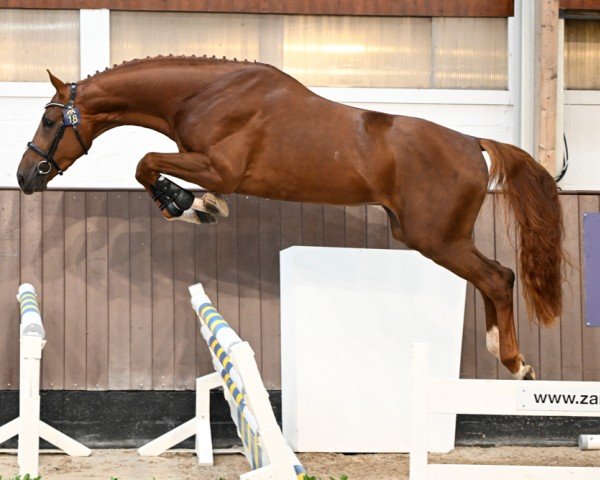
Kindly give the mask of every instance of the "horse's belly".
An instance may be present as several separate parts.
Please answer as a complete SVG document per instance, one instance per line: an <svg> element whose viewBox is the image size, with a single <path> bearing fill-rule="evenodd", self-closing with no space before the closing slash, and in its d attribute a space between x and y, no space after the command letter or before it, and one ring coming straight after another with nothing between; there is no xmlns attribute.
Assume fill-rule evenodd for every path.
<svg viewBox="0 0 600 480"><path fill-rule="evenodd" d="M347 170L341 169L334 171L306 167L301 171L291 168L270 168L266 167L258 174L246 175L236 191L239 193L273 199L290 201L335 204L351 204L370 203L374 201L371 195L371 190L362 177L353 175Z"/></svg>

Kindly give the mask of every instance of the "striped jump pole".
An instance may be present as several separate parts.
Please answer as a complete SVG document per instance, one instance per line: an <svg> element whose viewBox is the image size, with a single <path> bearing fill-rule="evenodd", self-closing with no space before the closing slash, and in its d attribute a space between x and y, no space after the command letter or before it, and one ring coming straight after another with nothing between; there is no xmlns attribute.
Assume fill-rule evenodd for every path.
<svg viewBox="0 0 600 480"><path fill-rule="evenodd" d="M139 449L141 455L159 455L174 445L196 434L196 449L201 465L212 465L212 443L210 437L210 424L208 420L208 393L211 388L221 386L243 446L244 453L253 471L240 475L240 480L303 480L306 472L284 438L277 422L271 406L250 345L239 337L218 312L206 294L200 283L189 287L192 305L199 319L201 333L209 348L216 373L196 380L204 382L201 390L197 389L197 410L195 418ZM198 399L201 399L200 404L202 411L198 411ZM210 461L201 462L201 457Z"/></svg>
<svg viewBox="0 0 600 480"><path fill-rule="evenodd" d="M45 333L35 290L31 284L23 284L19 287L17 296L20 306L20 374L19 417L0 428L0 444L17 435L18 435L18 456L19 474L37 477L39 473L39 441L40 437L72 456L87 456L91 455L91 450L50 426L40 420L40 366L42 355L42 350L46 342Z"/></svg>

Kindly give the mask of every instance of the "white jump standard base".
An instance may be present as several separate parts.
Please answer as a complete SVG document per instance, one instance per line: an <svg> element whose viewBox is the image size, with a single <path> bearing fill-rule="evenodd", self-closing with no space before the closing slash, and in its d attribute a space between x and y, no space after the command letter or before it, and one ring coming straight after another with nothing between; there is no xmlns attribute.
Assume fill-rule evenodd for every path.
<svg viewBox="0 0 600 480"><path fill-rule="evenodd" d="M138 453L142 456L159 456L174 446L195 435L196 436L195 449L200 466L210 466L214 465L210 421L210 390L223 386L221 377L217 372L196 379L196 416L187 422L166 433L160 437L150 442L138 449Z"/></svg>
<svg viewBox="0 0 600 480"><path fill-rule="evenodd" d="M28 474L33 477L37 477L39 473L39 437L47 441L71 456L88 456L92 453L90 449L48 425L40 420L40 397L39 388L42 351L45 344L45 333L41 319L34 287L29 284L22 284L19 289L17 297L20 303L21 315L20 346L20 370L19 417L8 423L0 428L0 444L17 435L19 436L18 445L18 458L19 472L21 476Z"/></svg>

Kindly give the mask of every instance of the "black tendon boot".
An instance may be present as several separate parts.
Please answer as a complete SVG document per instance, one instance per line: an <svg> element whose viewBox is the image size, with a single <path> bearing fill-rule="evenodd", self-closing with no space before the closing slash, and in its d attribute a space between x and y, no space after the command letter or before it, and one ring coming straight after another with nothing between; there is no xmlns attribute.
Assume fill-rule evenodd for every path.
<svg viewBox="0 0 600 480"><path fill-rule="evenodd" d="M195 199L193 194L187 190L179 186L165 177L160 175L152 189L154 195L153 198L159 200L161 210L165 210L173 217L178 217L182 215L184 211L190 209Z"/></svg>

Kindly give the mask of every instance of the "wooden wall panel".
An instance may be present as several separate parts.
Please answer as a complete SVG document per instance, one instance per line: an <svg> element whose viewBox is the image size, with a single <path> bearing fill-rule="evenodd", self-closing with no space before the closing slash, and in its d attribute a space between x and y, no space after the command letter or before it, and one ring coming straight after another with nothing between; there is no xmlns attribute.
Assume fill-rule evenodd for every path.
<svg viewBox="0 0 600 480"><path fill-rule="evenodd" d="M87 222L86 207L86 194L82 192L66 192L64 197L65 211L64 227L65 237L64 245L65 293L65 310L64 314L65 322L65 380L65 389L72 390L85 390L87 386L87 362L86 349L81 346L86 345L87 337L87 261L86 226Z"/></svg>
<svg viewBox="0 0 600 480"><path fill-rule="evenodd" d="M581 315L580 236L579 206L577 196L571 195L562 195L560 199L564 215L565 237L563 245L565 251L572 263L572 268L567 268L563 290L564 294L563 303L563 311L560 321L561 353L561 380L582 380L583 367L582 360L582 319Z"/></svg>
<svg viewBox="0 0 600 480"><path fill-rule="evenodd" d="M280 368L281 360L280 337L280 310L279 253L282 247L281 242L281 202L260 199L259 229L260 241L260 284L261 306L260 314L262 338L262 369L263 379L267 388L277 388L280 384Z"/></svg>
<svg viewBox="0 0 600 480"><path fill-rule="evenodd" d="M366 206L353 206L345 207L345 246L349 248L365 248L367 243L367 229Z"/></svg>
<svg viewBox="0 0 600 480"><path fill-rule="evenodd" d="M174 253L173 266L174 330L174 383L176 389L187 389L194 388L194 381L196 374L196 318L190 305L188 287L195 283L196 271L193 259L195 252L195 229L191 225L180 222L173 222L173 249Z"/></svg>
<svg viewBox="0 0 600 480"><path fill-rule="evenodd" d="M175 386L175 367L174 362L175 350L174 328L175 324L174 313L174 268L173 261L174 253L173 230L173 223L165 220L158 208L151 208L151 240L152 262L152 351L153 355L152 376L152 385L154 390L172 390Z"/></svg>
<svg viewBox="0 0 600 480"><path fill-rule="evenodd" d="M18 313L14 295L20 281L32 281L39 290L50 340L44 361L44 388L87 389L193 389L195 376L211 372L210 358L190 307L186 286L199 280L225 317L254 347L267 387L280 387L279 250L295 245L364 246L372 248L406 248L402 243L390 239L387 215L380 207L338 207L282 202L236 196L228 197L232 215L215 225L197 226L164 220L145 192L51 192L27 197L13 190L0 191L0 301L9 315L2 316L0 388L17 388L18 373ZM543 379L579 378L600 380L600 330L584 327L583 287L581 218L585 211L599 211L599 195L562 194L561 199L564 208L567 233L565 244L576 268L569 275L570 287L564 286L567 298L571 288L576 296L566 304L561 326L541 329L527 319L520 280L516 286L517 326L521 349ZM467 293L461 372L462 377L507 378L507 373L487 351L485 343L485 312L480 295L469 285ZM506 238L506 226L497 200L490 194L477 221L474 236L477 247L488 256L515 270L516 263L514 230Z"/></svg>
<svg viewBox="0 0 600 480"><path fill-rule="evenodd" d="M301 203L281 202L281 215L280 219L281 225L281 250L285 249L295 245L302 245L303 241L302 230L302 215L303 207Z"/></svg>
<svg viewBox="0 0 600 480"><path fill-rule="evenodd" d="M19 308L15 298L20 282L19 270L20 266L20 257L28 257L31 246L25 244L21 250L20 211L20 192L16 191L0 191L0 263L0 300L2 307L2 315L0 315L0 352L2 352L2 361L0 361L0 389L18 389L19 368ZM34 285L39 293L39 285Z"/></svg>
<svg viewBox="0 0 600 480"><path fill-rule="evenodd" d="M302 224L302 244L308 246L324 246L324 206L315 204L302 204L302 214L301 218Z"/></svg>
<svg viewBox="0 0 600 480"><path fill-rule="evenodd" d="M239 256L239 313L240 323L238 332L243 339L249 342L255 353L255 358L258 366L261 367L261 326L260 322L261 314L261 287L260 268L261 264L259 224L259 199L255 197L239 196L238 200L237 217L238 221L237 228L237 237Z"/></svg>
<svg viewBox="0 0 600 480"><path fill-rule="evenodd" d="M450 16L467 17L472 16L505 17L514 15L514 0L497 0L484 2L480 0L407 0L385 1L346 0L342 2L323 0L256 0L252 1L244 0L0 0L0 7L17 8L67 8L72 9L87 8L96 9L103 8L119 10L195 11L212 12L313 14L346 15L413 16Z"/></svg>
<svg viewBox="0 0 600 480"><path fill-rule="evenodd" d="M600 10L600 0L560 0L560 8L568 10L590 10L588 11L596 10Z"/></svg>
<svg viewBox="0 0 600 480"><path fill-rule="evenodd" d="M128 389L130 385L130 310L130 276L129 253L130 246L129 229L130 212L129 197L128 192L108 192L108 273L109 361L108 388L112 390Z"/></svg>
<svg viewBox="0 0 600 480"><path fill-rule="evenodd" d="M324 246L331 247L344 247L346 242L345 232L346 212L344 206L339 206L325 205L323 210Z"/></svg>
<svg viewBox="0 0 600 480"><path fill-rule="evenodd" d="M86 232L87 254L86 276L87 307L87 389L92 390L96 389L103 390L108 388L108 353L109 349L108 338L108 258L107 192L86 192L87 225Z"/></svg>
<svg viewBox="0 0 600 480"><path fill-rule="evenodd" d="M239 286L238 239L238 225L237 227L238 217L237 208L238 200L238 196L230 196L228 200L230 212L229 217L226 221L222 221L217 224L217 297L216 305L220 312L232 327L238 331L240 326Z"/></svg>
<svg viewBox="0 0 600 480"><path fill-rule="evenodd" d="M42 251L43 255L42 268L42 283L43 287L40 297L42 305L42 312L46 333L47 344L44 348L44 360L42 364L42 378L41 389L64 389L64 350L65 346L64 317L64 213L64 193L60 191L47 191L42 194Z"/></svg>
<svg viewBox="0 0 600 480"><path fill-rule="evenodd" d="M388 223L388 218L385 210L381 207L373 205L369 205L367 208L367 247L370 248L387 249L389 246L389 241L388 232L389 228Z"/></svg>
<svg viewBox="0 0 600 480"><path fill-rule="evenodd" d="M216 224L205 225L200 228L194 228L195 266L196 277L195 281L202 283L205 291L209 297L215 302L217 301L217 245ZM210 373L214 370L212 366L212 361L204 340L200 335L196 318L194 318L196 329L196 375L199 376ZM185 306L189 306L189 301Z"/></svg>
<svg viewBox="0 0 600 480"><path fill-rule="evenodd" d="M151 208L155 208L149 200L148 195L144 192L131 192L130 197L130 276L131 280L130 289L130 351L130 388L137 390L147 390L152 389L152 369L153 359L152 336L152 269L151 238L150 232L152 224L150 214Z"/></svg>
<svg viewBox="0 0 600 480"><path fill-rule="evenodd" d="M42 203L43 195L21 195L20 208L20 225L21 231L20 244L22 252L28 253L20 256L21 262L21 277L23 282L31 283L33 285L42 285Z"/></svg>

